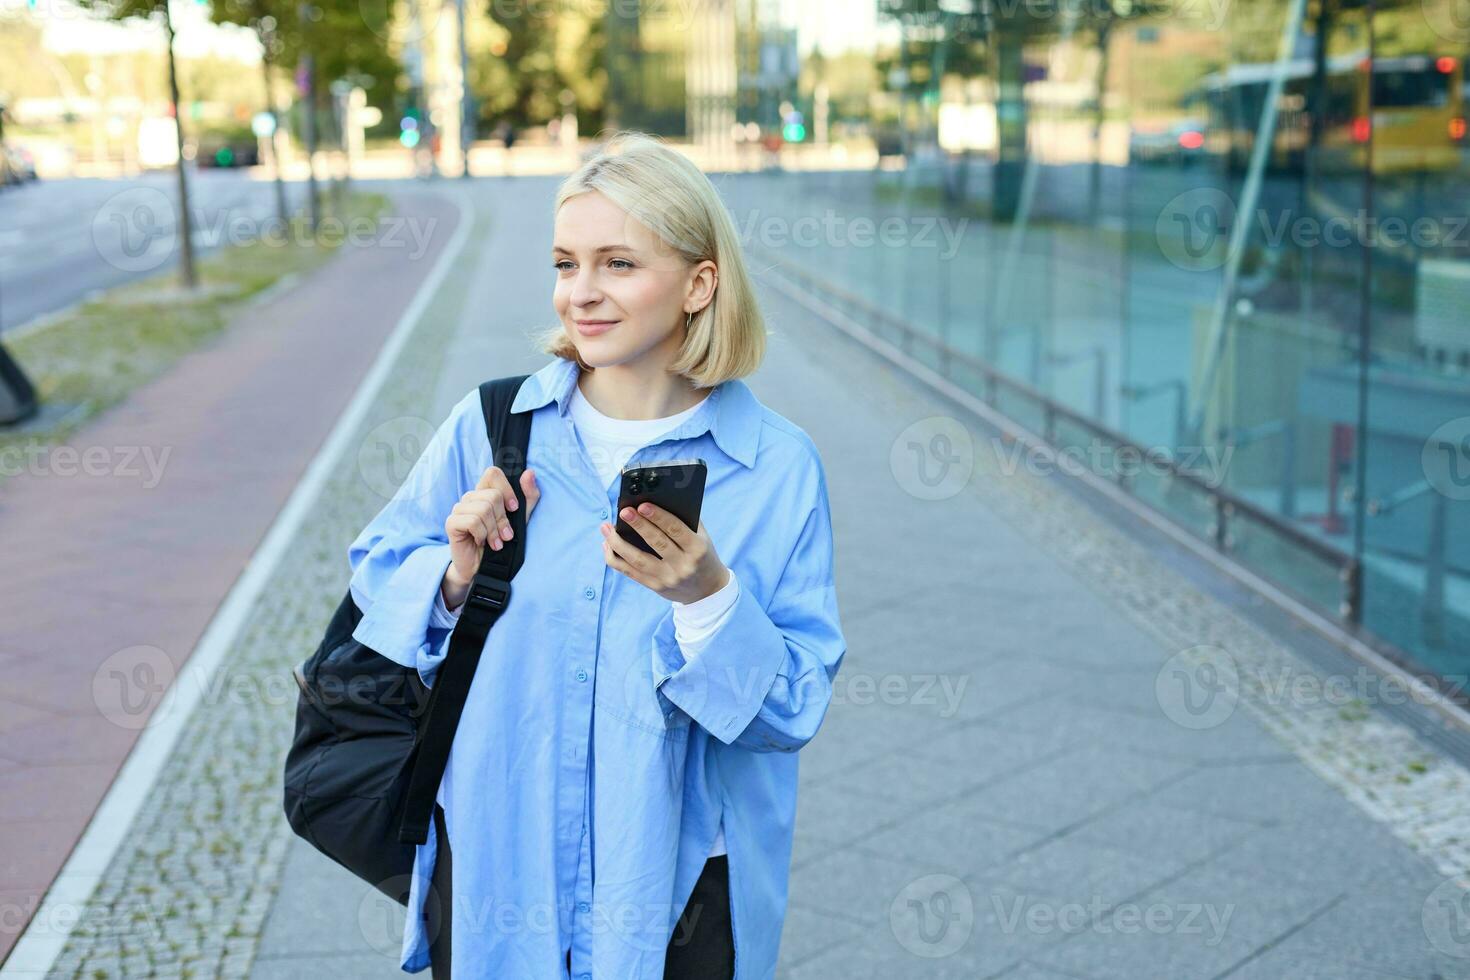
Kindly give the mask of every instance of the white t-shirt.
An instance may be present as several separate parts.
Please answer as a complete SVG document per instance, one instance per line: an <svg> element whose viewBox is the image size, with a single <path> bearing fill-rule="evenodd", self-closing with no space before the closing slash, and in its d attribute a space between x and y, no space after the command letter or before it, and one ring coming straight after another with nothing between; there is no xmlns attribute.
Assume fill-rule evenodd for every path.
<svg viewBox="0 0 1470 980"><path fill-rule="evenodd" d="M609 417L597 410L583 395L579 386L574 386L568 412L605 490L610 489L613 481L633 454L681 424L702 407L703 401L673 416L646 420L628 420ZM739 584L732 570L728 582L718 591L693 603L673 602L676 640L687 661L697 655L724 623L739 597ZM441 592L437 597L432 623L451 629L458 618L458 609L451 612L445 607ZM710 852L711 857L727 853L722 824Z"/></svg>

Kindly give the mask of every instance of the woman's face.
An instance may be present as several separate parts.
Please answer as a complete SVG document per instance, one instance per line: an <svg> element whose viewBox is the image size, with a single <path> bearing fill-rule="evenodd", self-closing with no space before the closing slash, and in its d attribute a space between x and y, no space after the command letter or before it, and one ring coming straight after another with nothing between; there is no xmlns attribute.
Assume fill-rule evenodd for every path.
<svg viewBox="0 0 1470 980"><path fill-rule="evenodd" d="M584 362L592 367L627 363L651 354L671 361L684 340L686 311L699 311L709 302L716 280L714 262L705 261L693 267L610 199L595 191L573 196L562 205L555 218L553 259L557 274L553 301L556 312Z"/></svg>

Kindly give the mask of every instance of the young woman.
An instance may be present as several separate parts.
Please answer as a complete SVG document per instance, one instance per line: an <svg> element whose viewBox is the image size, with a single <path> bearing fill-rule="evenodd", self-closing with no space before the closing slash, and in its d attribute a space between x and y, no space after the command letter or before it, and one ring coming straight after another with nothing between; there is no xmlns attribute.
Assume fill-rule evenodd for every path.
<svg viewBox="0 0 1470 980"><path fill-rule="evenodd" d="M832 535L824 469L806 432L759 402L740 378L756 369L764 353L764 330L731 220L708 179L687 159L651 136L621 132L563 183L555 200L552 302L560 322L542 341L553 359L522 385L511 411L534 413L527 465L519 484L527 507L524 561L478 666L437 799L436 834L417 850L402 969L455 977L757 980L774 974L785 909L800 749L820 727L845 650L833 584ZM352 590L364 615L355 638L432 681L483 547L504 548L517 495L494 462L475 390L453 408L399 491L351 545ZM632 547L613 531L623 465L698 457L709 467L700 520L694 531L660 508L621 514L657 555Z"/></svg>

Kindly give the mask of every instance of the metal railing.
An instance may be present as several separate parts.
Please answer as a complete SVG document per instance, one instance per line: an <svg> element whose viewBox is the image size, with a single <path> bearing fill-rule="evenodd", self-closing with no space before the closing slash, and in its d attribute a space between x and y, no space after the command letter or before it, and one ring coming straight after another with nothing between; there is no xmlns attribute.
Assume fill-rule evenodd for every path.
<svg viewBox="0 0 1470 980"><path fill-rule="evenodd" d="M1032 385L1010 377L978 357L955 348L857 294L761 249L764 258L784 275L816 293L824 294L834 307L882 338L884 332L897 334L897 347L904 355L937 365L940 375L954 382L953 369L957 366L982 378L981 398L994 409L1003 391L1031 402L1041 412L1042 432L1031 434L1052 448L1057 448L1057 426L1060 421L1079 428L1122 453L1132 453L1167 472L1171 478L1204 495L1214 517L1207 538L1221 554L1233 551L1232 524L1237 521L1261 527L1289 546L1318 561L1335 573L1340 586L1338 608L1330 611L1355 628L1362 624L1362 571L1360 562L1352 555L1304 531L1281 516L1206 480L1201 474L1180 465L1171 454L1160 449L1143 446L1101 422L1055 400ZM1320 607L1320 603L1274 578L1274 583L1294 594L1298 599ZM1120 466L1113 482L1125 490L1132 492L1127 475ZM1198 533L1159 508L1153 508L1177 525ZM929 356L921 357L915 348L924 347Z"/></svg>

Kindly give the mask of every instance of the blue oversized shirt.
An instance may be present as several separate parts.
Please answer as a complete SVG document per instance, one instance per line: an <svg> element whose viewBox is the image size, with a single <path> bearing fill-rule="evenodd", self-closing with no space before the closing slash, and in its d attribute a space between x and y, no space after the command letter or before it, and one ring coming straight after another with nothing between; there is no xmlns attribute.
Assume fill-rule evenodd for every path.
<svg viewBox="0 0 1470 980"><path fill-rule="evenodd" d="M602 486L566 411L580 369L558 357L527 379L511 409L534 412L527 465L536 471L541 497L527 525L524 564L514 579L512 599L487 639L439 790L454 858L451 953L456 976L533 980L566 976L569 950L572 980L662 980L664 953L724 817L737 980L772 977L785 913L797 785L797 751L817 732L831 699L832 683L845 652L834 587L831 523L824 468L806 432L760 403L738 378L718 385L685 422L635 453L629 464L700 456L709 466L701 518L721 559L740 579L739 597L729 617L701 651L686 660L675 637L672 602L605 565L599 523L615 519L619 479ZM351 591L363 615L354 638L432 682L450 634L433 616L434 601L451 558L443 524L454 506L493 461L476 389L456 403L395 495L350 545ZM417 850L400 964L416 973L430 964L422 907L437 851L433 833Z"/></svg>

